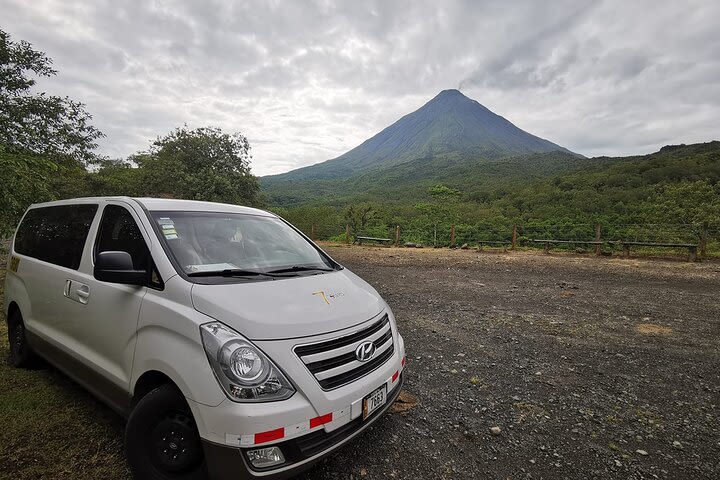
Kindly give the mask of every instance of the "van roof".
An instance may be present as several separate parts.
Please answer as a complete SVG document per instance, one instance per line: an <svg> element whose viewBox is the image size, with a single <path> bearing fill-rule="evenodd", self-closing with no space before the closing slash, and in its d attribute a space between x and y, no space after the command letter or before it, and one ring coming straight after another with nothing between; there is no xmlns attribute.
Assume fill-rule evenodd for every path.
<svg viewBox="0 0 720 480"><path fill-rule="evenodd" d="M84 203L90 203L111 200L130 201L134 201L140 204L150 211L198 211L228 213L239 213L269 216L275 216L274 214L262 210L244 206L221 203L202 201L174 199L154 198L136 198L124 196L110 196L108 197L86 197L70 199L34 204L30 207L35 207Z"/></svg>

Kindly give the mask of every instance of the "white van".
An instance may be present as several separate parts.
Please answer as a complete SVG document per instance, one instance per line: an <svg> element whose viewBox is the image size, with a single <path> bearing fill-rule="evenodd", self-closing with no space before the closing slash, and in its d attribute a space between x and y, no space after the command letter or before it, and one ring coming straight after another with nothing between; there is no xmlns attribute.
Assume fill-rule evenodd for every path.
<svg viewBox="0 0 720 480"><path fill-rule="evenodd" d="M58 367L127 418L125 449L130 467L136 479L200 479L286 478L295 475L363 431L381 416L401 391L405 361L403 340L398 332L392 311L372 287L332 259L293 226L272 213L245 207L205 202L143 198L80 198L34 205L27 210L17 230L10 253L4 297L13 365L26 366L37 354Z"/></svg>

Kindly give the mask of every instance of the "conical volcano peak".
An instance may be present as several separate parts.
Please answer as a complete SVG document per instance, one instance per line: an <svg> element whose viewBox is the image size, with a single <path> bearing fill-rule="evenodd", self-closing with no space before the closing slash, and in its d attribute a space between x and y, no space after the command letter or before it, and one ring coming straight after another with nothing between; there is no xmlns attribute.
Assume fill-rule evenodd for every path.
<svg viewBox="0 0 720 480"><path fill-rule="evenodd" d="M445 89L440 92L436 97L460 96L467 98L463 93L456 89Z"/></svg>
<svg viewBox="0 0 720 480"><path fill-rule="evenodd" d="M472 116L482 115L487 116L497 116L479 102L466 96L460 91L456 89L447 89L440 92L415 113L422 111L425 109L429 110L433 116L441 116L451 112L456 112L460 110Z"/></svg>
<svg viewBox="0 0 720 480"><path fill-rule="evenodd" d="M405 116L353 149L334 159L277 176L285 179L300 178L347 178L356 172L374 168L390 166L419 159L448 155L458 156L472 160L483 158L489 159L543 152L560 151L572 153L562 147L524 131L456 89L443 90L419 109Z"/></svg>
<svg viewBox="0 0 720 480"><path fill-rule="evenodd" d="M456 89L447 89L439 92L428 104L438 101L464 101L476 103L473 100L463 94L463 93Z"/></svg>

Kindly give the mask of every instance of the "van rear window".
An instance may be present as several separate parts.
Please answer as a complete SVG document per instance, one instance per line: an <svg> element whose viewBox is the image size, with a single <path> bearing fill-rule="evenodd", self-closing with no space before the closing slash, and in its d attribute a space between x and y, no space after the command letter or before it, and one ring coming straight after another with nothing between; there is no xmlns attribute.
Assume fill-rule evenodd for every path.
<svg viewBox="0 0 720 480"><path fill-rule="evenodd" d="M14 244L14 252L64 267L78 270L87 236L98 206L90 204L80 204L78 205L63 205L37 208L29 210L26 214L18 228Z"/></svg>

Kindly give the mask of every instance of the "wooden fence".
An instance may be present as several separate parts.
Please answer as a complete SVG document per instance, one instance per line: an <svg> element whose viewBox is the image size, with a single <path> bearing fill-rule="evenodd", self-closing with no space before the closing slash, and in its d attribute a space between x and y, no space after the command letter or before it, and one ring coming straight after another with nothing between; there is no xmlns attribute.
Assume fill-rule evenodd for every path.
<svg viewBox="0 0 720 480"><path fill-rule="evenodd" d="M352 232L349 224L343 227L323 228L326 232L339 232L335 235L327 234L318 237L316 224L311 225L309 234L312 239L333 240L348 243L378 243L399 246L411 246L465 248L495 247L513 251L519 248L543 248L545 252L555 249L583 248L600 255L620 251L626 255L630 255L630 249L644 251L687 250L689 259L702 259L711 256L720 256L720 225L662 224L625 224L604 226L600 224L529 224L497 225L488 223L476 225L461 224L431 225L420 228L397 225L393 227L375 227L362 232Z"/></svg>

